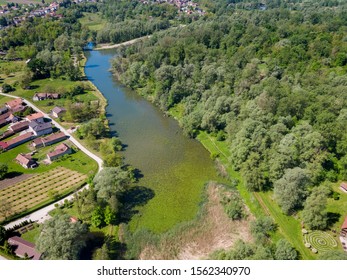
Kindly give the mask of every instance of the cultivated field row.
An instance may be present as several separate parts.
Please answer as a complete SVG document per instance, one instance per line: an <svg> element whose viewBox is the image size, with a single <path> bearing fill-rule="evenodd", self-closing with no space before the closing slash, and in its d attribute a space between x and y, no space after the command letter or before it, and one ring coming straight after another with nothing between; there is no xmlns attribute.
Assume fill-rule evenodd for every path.
<svg viewBox="0 0 347 280"><path fill-rule="evenodd" d="M76 171L73 171L62 167L58 167L48 172L36 175L26 180L2 190L0 190L0 196L8 205L8 211L7 215L11 215L25 211L32 208L45 201L46 201L75 188L80 185L86 180L87 176ZM0 213L0 221L3 217L4 213Z"/></svg>

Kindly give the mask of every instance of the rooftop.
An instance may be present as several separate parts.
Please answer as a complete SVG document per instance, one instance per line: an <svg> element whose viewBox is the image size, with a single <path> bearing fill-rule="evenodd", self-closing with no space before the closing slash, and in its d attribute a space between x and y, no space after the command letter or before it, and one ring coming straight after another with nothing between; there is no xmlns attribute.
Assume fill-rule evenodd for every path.
<svg viewBox="0 0 347 280"><path fill-rule="evenodd" d="M13 108L18 106L22 104L23 102L24 101L20 98L17 98L13 100L7 102L6 105L11 108Z"/></svg>
<svg viewBox="0 0 347 280"><path fill-rule="evenodd" d="M14 138L4 142L0 142L0 143L4 143L8 146L7 147L17 143L26 139L28 139L34 136L35 135L31 132L26 132L28 133L25 133Z"/></svg>
<svg viewBox="0 0 347 280"><path fill-rule="evenodd" d="M41 253L37 252L35 249L35 244L29 242L17 236L15 236L8 239L9 244L16 247L14 250L14 251L17 256L24 257L26 253L27 254L29 258L33 259L34 260L39 260L41 256Z"/></svg>
<svg viewBox="0 0 347 280"><path fill-rule="evenodd" d="M29 121L31 121L41 118L45 117L44 116L41 112L37 112L39 113L36 113L26 116L26 119Z"/></svg>
<svg viewBox="0 0 347 280"><path fill-rule="evenodd" d="M17 155L16 160L21 164L27 165L31 160L31 157L27 155L21 153Z"/></svg>
<svg viewBox="0 0 347 280"><path fill-rule="evenodd" d="M52 124L50 122L42 123L38 123L35 121L31 121L29 124L29 125L33 130L37 132L40 131L45 130L49 128L52 128Z"/></svg>
<svg viewBox="0 0 347 280"><path fill-rule="evenodd" d="M49 158L50 157L53 157L58 155L63 154L71 148L64 143L61 144L60 144L54 149L55 150L47 154Z"/></svg>

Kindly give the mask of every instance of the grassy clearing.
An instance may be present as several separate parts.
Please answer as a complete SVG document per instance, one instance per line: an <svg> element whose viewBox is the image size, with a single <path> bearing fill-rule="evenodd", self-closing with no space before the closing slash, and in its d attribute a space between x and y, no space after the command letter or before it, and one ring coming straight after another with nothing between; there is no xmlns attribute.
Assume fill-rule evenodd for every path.
<svg viewBox="0 0 347 280"><path fill-rule="evenodd" d="M27 241L35 244L41 232L41 228L38 226L35 227L35 228L21 235L21 239L22 238Z"/></svg>
<svg viewBox="0 0 347 280"><path fill-rule="evenodd" d="M340 232L342 224L347 215L347 193L342 191L339 187L339 183L333 187L333 191L339 194L339 196L338 200L334 200L332 197L328 199L327 209L328 213L336 213L336 219L332 229L336 231L336 232Z"/></svg>
<svg viewBox="0 0 347 280"><path fill-rule="evenodd" d="M103 28L107 22L105 19L103 19L100 12L96 13L91 13L85 12L84 11L83 16L79 21L83 27L87 27L89 29L93 31L98 31L102 29L104 29Z"/></svg>
<svg viewBox="0 0 347 280"><path fill-rule="evenodd" d="M12 214L18 214L33 208L44 201L52 200L53 201L58 197L73 190L81 185L87 178L87 176L78 172L61 167L58 167L48 172L36 175L28 179L4 189L0 191L0 196L8 202L10 206ZM1 219L5 218L0 216Z"/></svg>
<svg viewBox="0 0 347 280"><path fill-rule="evenodd" d="M276 203L272 200L271 193L250 193L245 187L241 177L239 174L231 169L228 160L230 153L225 142L220 142L205 132L200 132L198 139L211 154L216 154L221 162L226 168L230 176L239 180L237 188L245 202L253 214L257 217L265 215L269 215L274 218L279 227L279 231L271 237L275 243L283 235L298 251L303 259L313 259L316 257L305 248L302 238L300 222L293 217L284 215Z"/></svg>
<svg viewBox="0 0 347 280"><path fill-rule="evenodd" d="M36 168L32 169L26 169L19 164L15 160L16 156L20 153L28 153L32 151L29 147L29 142L2 153L0 153L0 162L8 164L8 173L25 173L29 174L38 173L43 173L51 170L57 167L65 167L89 176L93 174L97 171L98 167L96 162L84 153L74 148L75 152L69 155L66 155L58 159L49 165L41 164ZM60 144L58 143L51 146L38 149L38 153L33 156L33 158L39 161L45 159L48 152L54 149L55 145L56 146Z"/></svg>
<svg viewBox="0 0 347 280"><path fill-rule="evenodd" d="M301 226L300 221L291 216L288 216L283 213L277 203L273 201L271 192L266 193L257 193L262 200L269 211L271 215L279 226L279 230L286 239L291 242L293 246L297 249L300 254L302 259L315 259L315 255L304 246L303 237L301 231Z"/></svg>

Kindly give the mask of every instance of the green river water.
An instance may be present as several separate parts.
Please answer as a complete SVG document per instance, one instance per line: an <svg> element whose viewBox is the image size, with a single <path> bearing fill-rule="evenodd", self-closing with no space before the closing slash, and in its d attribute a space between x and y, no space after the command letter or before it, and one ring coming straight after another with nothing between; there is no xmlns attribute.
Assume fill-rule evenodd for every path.
<svg viewBox="0 0 347 280"><path fill-rule="evenodd" d="M149 190L143 193L136 193L136 199L140 200L149 193L151 198L143 205L133 208L134 214L129 222L131 230L146 228L156 233L160 233L170 229L180 222L191 220L197 215L201 201L205 183L210 180L218 180L213 161L209 158L209 154L199 142L184 136L176 120L164 116L162 112L152 104L134 92L121 86L112 76L110 72L110 59L116 54L116 50L103 50L86 52L87 61L85 71L88 79L94 83L108 101L107 114L110 124L111 130L115 132L126 148L123 154L126 163L140 170L143 176L139 181L140 190Z"/></svg>

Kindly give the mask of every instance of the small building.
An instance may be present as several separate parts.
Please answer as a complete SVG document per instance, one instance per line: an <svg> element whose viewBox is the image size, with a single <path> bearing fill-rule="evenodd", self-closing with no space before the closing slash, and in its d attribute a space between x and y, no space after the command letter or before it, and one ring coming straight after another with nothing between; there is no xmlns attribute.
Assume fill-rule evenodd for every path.
<svg viewBox="0 0 347 280"><path fill-rule="evenodd" d="M47 157L50 162L51 162L56 159L66 154L70 154L72 151L70 147L64 143L63 143L59 145L53 151L47 154Z"/></svg>
<svg viewBox="0 0 347 280"><path fill-rule="evenodd" d="M53 134L46 137L38 138L33 141L32 146L36 148L38 148L51 145L53 144L64 140L68 138L67 137L63 132L60 132Z"/></svg>
<svg viewBox="0 0 347 280"><path fill-rule="evenodd" d="M8 150L20 145L29 141L35 138L35 137L34 133L30 132L28 132L11 139L7 141L1 141L0 144L0 149L4 150Z"/></svg>
<svg viewBox="0 0 347 280"><path fill-rule="evenodd" d="M53 132L52 125L50 122L39 123L35 121L31 121L29 124L29 130L34 133L35 136L39 136L52 133Z"/></svg>
<svg viewBox="0 0 347 280"><path fill-rule="evenodd" d="M61 97L62 96L58 93L36 93L33 97L33 101L40 101L50 99L60 99Z"/></svg>
<svg viewBox="0 0 347 280"><path fill-rule="evenodd" d="M9 101L6 103L5 104L8 109L12 111L15 108L19 106L23 106L23 104L24 104L22 99L20 98L15 98L17 99L12 99L14 100Z"/></svg>
<svg viewBox="0 0 347 280"><path fill-rule="evenodd" d="M8 243L12 246L15 254L19 257L23 258L27 255L29 259L35 260L39 260L41 257L41 253L37 252L35 248L35 244L29 242L17 236L15 236L8 239Z"/></svg>
<svg viewBox="0 0 347 280"><path fill-rule="evenodd" d="M25 119L30 122L33 121L34 121L38 123L43 123L44 121L44 116L41 112L37 112L39 113L36 113L26 116Z"/></svg>
<svg viewBox="0 0 347 280"><path fill-rule="evenodd" d="M29 122L27 121L21 121L23 122L18 122L10 126L9 129L15 133L16 133L20 132L29 128Z"/></svg>
<svg viewBox="0 0 347 280"><path fill-rule="evenodd" d="M29 168L33 168L37 167L37 164L35 160L34 161L30 155L20 153L20 154L17 155L16 160L20 165L27 169Z"/></svg>
<svg viewBox="0 0 347 280"><path fill-rule="evenodd" d="M344 191L345 192L347 192L347 182L342 182L340 186L340 189Z"/></svg>
<svg viewBox="0 0 347 280"><path fill-rule="evenodd" d="M60 118L61 117L66 113L66 109L62 107L56 107L52 109L52 116L56 118Z"/></svg>

